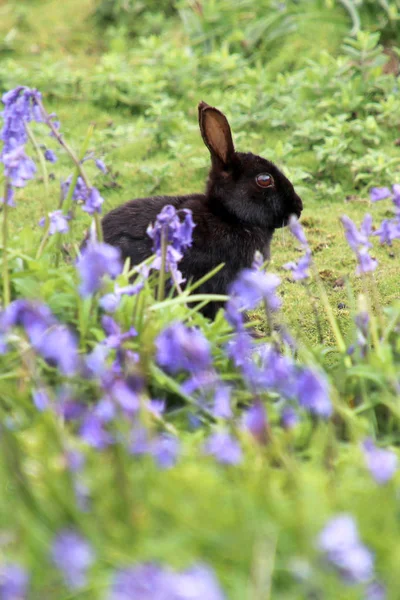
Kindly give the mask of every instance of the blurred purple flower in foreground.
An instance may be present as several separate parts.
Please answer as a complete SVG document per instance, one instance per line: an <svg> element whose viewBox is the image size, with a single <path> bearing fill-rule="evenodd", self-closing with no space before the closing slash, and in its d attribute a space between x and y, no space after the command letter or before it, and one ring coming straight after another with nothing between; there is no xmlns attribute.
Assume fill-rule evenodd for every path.
<svg viewBox="0 0 400 600"><path fill-rule="evenodd" d="M122 272L122 266L119 249L104 243L92 242L86 246L78 260L76 265L81 277L81 284L79 289L82 296L86 297L94 293L100 288L102 277L108 275L113 279Z"/></svg>
<svg viewBox="0 0 400 600"><path fill-rule="evenodd" d="M392 193L390 189L386 187L381 188L375 187L370 190L370 198L372 202L374 202L382 200L387 198L392 197Z"/></svg>
<svg viewBox="0 0 400 600"><path fill-rule="evenodd" d="M295 382L295 394L300 405L307 409L312 414L325 418L331 417L332 411L332 406L329 394L328 385L323 375L309 368L303 368L297 375Z"/></svg>
<svg viewBox="0 0 400 600"><path fill-rule="evenodd" d="M205 454L213 455L216 459L216 460L222 464L235 465L242 461L242 451L238 441L230 434L225 431L217 431L209 436L204 445L204 450Z"/></svg>
<svg viewBox="0 0 400 600"><path fill-rule="evenodd" d="M371 474L377 483L382 485L389 481L394 475L398 467L398 460L397 456L393 451L379 448L375 445L372 439L368 438L363 442L363 450L366 463Z"/></svg>
<svg viewBox="0 0 400 600"><path fill-rule="evenodd" d="M252 406L243 414L243 425L260 444L266 444L268 440L268 421L266 411L264 405L260 400L256 400Z"/></svg>
<svg viewBox="0 0 400 600"><path fill-rule="evenodd" d="M56 233L65 233L69 231L68 221L70 217L64 215L61 210L57 210L49 213L49 235L53 235ZM39 222L40 227L45 225L45 218L42 218Z"/></svg>
<svg viewBox="0 0 400 600"><path fill-rule="evenodd" d="M85 586L87 579L87 572L95 560L94 552L88 542L80 535L76 532L71 530L63 530L58 534L53 542L51 553L52 559L57 568L61 571L66 585L71 589L76 590Z"/></svg>
<svg viewBox="0 0 400 600"><path fill-rule="evenodd" d="M197 565L183 572L175 572L155 564L148 563L117 571L109 594L106 600L224 600L224 596L212 571L207 566Z"/></svg>
<svg viewBox="0 0 400 600"><path fill-rule="evenodd" d="M162 265L162 249L163 239L166 246L166 271L172 273L178 282L183 282L181 274L177 267L178 263L183 257L184 250L192 245L192 236L195 225L192 218L192 213L189 209L176 210L171 204L163 207L154 224L149 225L147 232L148 236L153 240L153 252L157 255L152 264L152 268L159 270ZM185 217L181 220L180 215Z"/></svg>
<svg viewBox="0 0 400 600"><path fill-rule="evenodd" d="M65 325L60 324L46 305L26 300L20 299L11 303L0 315L0 333L7 334L12 327L22 327L25 331L33 348L47 361L52 365L57 366L64 375L71 375L75 373L79 365L77 341L75 337Z"/></svg>
<svg viewBox="0 0 400 600"><path fill-rule="evenodd" d="M0 565L0 596L1 600L25 600L27 596L29 579L28 572L16 563L4 563Z"/></svg>
<svg viewBox="0 0 400 600"><path fill-rule="evenodd" d="M165 368L172 373L176 373L182 370L188 371L192 373L201 371L210 367L212 363L210 345L208 341L199 329L189 328L177 321L169 326L160 333L156 340L156 359L159 365Z"/></svg>
<svg viewBox="0 0 400 600"><path fill-rule="evenodd" d="M44 156L47 161L51 163L53 163L57 162L57 156L54 151L53 151L50 149L46 149L44 153Z"/></svg>
<svg viewBox="0 0 400 600"><path fill-rule="evenodd" d="M346 582L356 584L369 582L374 577L374 558L372 553L360 541L356 525L352 516L346 514L342 514L330 520L318 537L317 544L318 547L328 561L335 567Z"/></svg>

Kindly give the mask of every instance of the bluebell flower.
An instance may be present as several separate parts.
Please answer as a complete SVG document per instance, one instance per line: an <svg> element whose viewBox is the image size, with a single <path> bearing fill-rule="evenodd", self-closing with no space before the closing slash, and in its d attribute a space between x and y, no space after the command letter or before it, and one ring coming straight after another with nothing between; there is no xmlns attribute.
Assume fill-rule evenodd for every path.
<svg viewBox="0 0 400 600"><path fill-rule="evenodd" d="M377 260L373 258L369 255L368 248L362 247L357 251L358 265L356 271L357 274L367 273L368 272L373 272L377 268L378 264Z"/></svg>
<svg viewBox="0 0 400 600"><path fill-rule="evenodd" d="M0 596L1 600L27 600L28 596L28 592L29 576L26 570L16 563L5 562L0 565Z"/></svg>
<svg viewBox="0 0 400 600"><path fill-rule="evenodd" d="M180 272L177 266L182 257L184 252L192 243L192 236L195 225L193 221L191 211L187 209L177 210L172 205L168 205L163 207L154 224L148 226L147 233L153 241L153 251L156 257L151 265L153 269L159 270L162 265L162 241L164 238L167 245L166 252L166 271L173 273L175 279L179 284L184 281ZM180 215L185 217L181 220Z"/></svg>
<svg viewBox="0 0 400 600"><path fill-rule="evenodd" d="M245 269L240 272L238 277L233 283L230 288L229 293L236 301L236 305L242 310L250 310L256 307L263 300L270 311L277 311L281 305L281 299L276 295L276 291L281 281L279 277L273 274L260 271L256 271L251 269Z"/></svg>
<svg viewBox="0 0 400 600"><path fill-rule="evenodd" d="M204 445L204 452L215 457L217 461L222 464L235 465L241 462L242 458L242 451L238 441L230 434L226 431L217 431L209 436Z"/></svg>
<svg viewBox="0 0 400 600"><path fill-rule="evenodd" d="M2 155L2 161L5 167L4 171L5 175L9 179L12 186L20 188L25 186L27 182L35 176L36 170L35 164L31 158L26 155L24 146L17 146L17 147Z"/></svg>
<svg viewBox="0 0 400 600"><path fill-rule="evenodd" d="M303 228L295 215L292 215L289 220L289 228L293 236L297 238L297 239L303 246L309 248L308 243Z"/></svg>
<svg viewBox="0 0 400 600"><path fill-rule="evenodd" d="M217 418L227 419L231 418L233 414L231 404L231 387L222 384L217 386L215 390L214 401L213 407L211 413Z"/></svg>
<svg viewBox="0 0 400 600"><path fill-rule="evenodd" d="M83 211L87 212L88 214L101 213L101 207L104 202L104 198L100 194L100 193L96 188L92 187L88 192L88 193L84 200Z"/></svg>
<svg viewBox="0 0 400 600"><path fill-rule="evenodd" d="M107 173L107 168L104 162L100 159L96 159L95 162L96 165L98 169L104 173Z"/></svg>
<svg viewBox="0 0 400 600"><path fill-rule="evenodd" d="M11 185L7 187L6 196L6 202L7 206L15 207L16 205L15 201L14 200L14 194L15 196L14 190ZM4 205L4 197L0 197L0 203Z"/></svg>
<svg viewBox="0 0 400 600"><path fill-rule="evenodd" d="M0 315L0 333L7 333L12 327L21 326L25 331L33 348L47 361L52 365L57 366L64 375L72 375L77 371L79 364L77 339L66 326L59 323L46 305L21 299L13 302Z"/></svg>
<svg viewBox="0 0 400 600"><path fill-rule="evenodd" d="M175 465L178 455L180 447L179 439L175 436L166 433L158 435L154 440L153 438L150 448L150 452L154 458L158 466L163 469L168 469Z"/></svg>
<svg viewBox="0 0 400 600"><path fill-rule="evenodd" d="M352 250L356 252L361 245L367 248L371 247L372 245L368 239L372 232L371 223L371 216L367 214L364 219L359 231L355 224L350 218L345 215L341 216L341 221L344 226L345 230L345 235L348 242Z"/></svg>
<svg viewBox="0 0 400 600"><path fill-rule="evenodd" d="M330 563L335 567L346 582L355 584L368 582L373 578L374 572L374 558L371 552L360 541L356 525L351 515L344 514L331 519L320 534L317 541L317 545L319 549Z"/></svg>
<svg viewBox="0 0 400 600"><path fill-rule="evenodd" d="M364 600L386 600L387 596L385 586L381 582L377 581L373 581L367 585L365 592Z"/></svg>
<svg viewBox="0 0 400 600"><path fill-rule="evenodd" d="M268 423L267 414L264 405L261 400L257 399L249 409L243 414L243 425L260 444L266 444L268 440Z"/></svg>
<svg viewBox="0 0 400 600"><path fill-rule="evenodd" d="M110 592L105 600L132 600L135 598L138 600L162 600L163 596L167 600L169 592L168 581L168 577L158 565L147 563L149 564L137 565L129 568L118 570L114 575Z"/></svg>
<svg viewBox="0 0 400 600"><path fill-rule="evenodd" d="M375 445L372 439L370 437L364 441L363 445L364 457L368 468L371 474L377 483L381 485L387 483L394 475L398 468L398 457L393 451L385 449L379 448Z"/></svg>
<svg viewBox="0 0 400 600"><path fill-rule="evenodd" d="M87 297L94 293L100 288L103 276L107 275L114 278L121 273L122 267L120 250L117 248L104 243L92 242L83 251L77 262L77 268L80 274L81 279L80 292L83 297Z"/></svg>
<svg viewBox="0 0 400 600"><path fill-rule="evenodd" d="M90 413L84 417L79 433L80 437L90 446L98 450L102 450L104 449L113 443L113 438L109 432L105 429L103 420L94 414Z"/></svg>
<svg viewBox="0 0 400 600"><path fill-rule="evenodd" d="M295 410L290 406L286 406L282 409L281 416L281 423L283 428L289 430L296 426L299 422L299 417Z"/></svg>
<svg viewBox="0 0 400 600"><path fill-rule="evenodd" d="M195 328L188 328L180 322L176 322L169 326L160 333L156 340L156 359L159 365L163 367L173 374L183 370L193 373L208 369L212 364L210 345L208 341L200 330Z"/></svg>
<svg viewBox="0 0 400 600"><path fill-rule="evenodd" d="M382 200L387 198L392 197L392 195L391 190L387 187L380 188L376 187L372 187L370 191L370 198L372 202L374 202Z"/></svg>
<svg viewBox="0 0 400 600"><path fill-rule="evenodd" d="M45 389L43 388L39 388L37 389L33 389L32 392L33 401L35 406L38 410L42 412L43 411L50 405L50 401L47 393Z"/></svg>
<svg viewBox="0 0 400 600"><path fill-rule="evenodd" d="M49 235L53 235L56 233L64 233L68 232L69 228L68 221L70 217L63 214L61 210L57 210L49 213ZM45 225L45 218L42 218L39 222L40 227Z"/></svg>
<svg viewBox="0 0 400 600"><path fill-rule="evenodd" d="M309 278L310 275L309 270L311 266L312 262L312 254L310 250L307 250L305 254L300 259L297 263L293 261L287 263L283 265L283 268L291 271L294 280L303 280Z"/></svg>
<svg viewBox="0 0 400 600"><path fill-rule="evenodd" d="M73 590L78 590L84 587L87 581L87 572L94 562L95 558L94 552L89 544L81 535L74 531L65 529L59 532L55 538L52 545L51 554L52 560L63 576L66 585Z"/></svg>
<svg viewBox="0 0 400 600"><path fill-rule="evenodd" d="M328 385L323 375L309 368L303 368L298 373L295 380L295 393L300 405L309 411L310 413L320 417L326 418L330 417L333 411L329 393Z"/></svg>
<svg viewBox="0 0 400 600"><path fill-rule="evenodd" d="M53 163L57 162L57 156L54 151L53 151L50 149L46 149L44 153L44 156L47 161Z"/></svg>

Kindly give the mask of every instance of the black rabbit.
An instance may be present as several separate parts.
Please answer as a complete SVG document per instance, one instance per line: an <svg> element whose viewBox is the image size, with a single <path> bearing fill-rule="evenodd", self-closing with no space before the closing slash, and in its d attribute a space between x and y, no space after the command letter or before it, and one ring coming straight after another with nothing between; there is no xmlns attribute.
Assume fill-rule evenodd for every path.
<svg viewBox="0 0 400 600"><path fill-rule="evenodd" d="M177 209L190 208L195 224L192 247L187 249L179 267L186 280L198 280L222 262L226 264L219 272L198 289L199 293L226 294L230 285L241 269L251 266L255 251L260 250L265 258L269 257L270 243L275 229L286 225L291 214L301 216L302 202L290 182L274 164L257 155L235 151L229 124L226 118L219 110L201 102L198 107L200 129L204 142L211 154L211 165L205 193L180 196L163 196L135 199L109 212L102 220L104 241L121 249L123 258L129 257L132 265L138 264L152 254L152 241L146 233L149 224L154 222L158 214L165 205L172 205ZM220 305L211 302L202 312L213 319Z"/></svg>

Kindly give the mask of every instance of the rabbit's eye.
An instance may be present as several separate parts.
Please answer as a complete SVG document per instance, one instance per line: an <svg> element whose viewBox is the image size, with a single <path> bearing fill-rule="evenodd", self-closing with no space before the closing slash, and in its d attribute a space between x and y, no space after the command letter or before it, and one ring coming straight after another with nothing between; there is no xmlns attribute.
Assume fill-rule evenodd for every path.
<svg viewBox="0 0 400 600"><path fill-rule="evenodd" d="M261 187L265 188L270 187L274 185L274 181L272 176L267 173L263 173L256 176L256 183Z"/></svg>

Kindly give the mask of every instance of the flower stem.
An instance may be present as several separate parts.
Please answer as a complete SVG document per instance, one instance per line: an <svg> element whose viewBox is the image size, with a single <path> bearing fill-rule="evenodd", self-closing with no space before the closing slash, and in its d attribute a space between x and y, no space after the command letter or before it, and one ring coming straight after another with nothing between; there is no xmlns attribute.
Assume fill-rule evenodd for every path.
<svg viewBox="0 0 400 600"><path fill-rule="evenodd" d="M165 274L166 266L167 244L167 239L165 227L163 227L161 235L161 263L159 275L158 295L157 298L159 302L164 301L165 289Z"/></svg>
<svg viewBox="0 0 400 600"><path fill-rule="evenodd" d="M59 143L66 151L69 155L76 166L79 173L88 189L91 187L84 170L80 161L70 146L65 141L62 136L58 131L48 114L43 105L40 99L37 99L37 102L40 108L43 117L46 123Z"/></svg>
<svg viewBox="0 0 400 600"><path fill-rule="evenodd" d="M321 279L317 268L314 262L312 262L312 268L314 277L318 287L322 303L324 307L327 317L332 329L336 342L338 348L340 352L344 355L346 354L346 346L344 341L336 319L329 301L325 288ZM347 367L351 367L351 359L347 354L345 357L345 363Z"/></svg>
<svg viewBox="0 0 400 600"><path fill-rule="evenodd" d="M3 248L2 265L3 287L3 306L4 308L8 306L10 302L10 283L9 279L8 258L8 247L7 249L8 241L8 199L10 184L8 177L5 181L4 202L3 216L2 231L2 240Z"/></svg>

